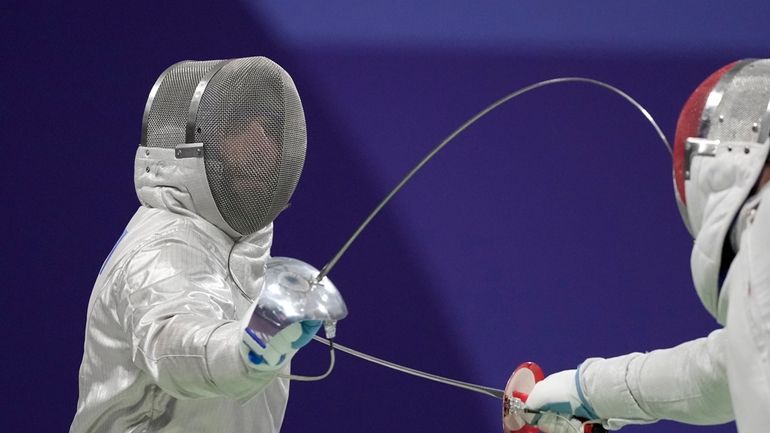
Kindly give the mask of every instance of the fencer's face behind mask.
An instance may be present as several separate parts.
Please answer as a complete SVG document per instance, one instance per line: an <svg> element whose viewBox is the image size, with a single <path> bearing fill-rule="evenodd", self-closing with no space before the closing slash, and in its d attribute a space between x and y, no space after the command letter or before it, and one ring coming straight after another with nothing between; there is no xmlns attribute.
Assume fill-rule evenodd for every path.
<svg viewBox="0 0 770 433"><path fill-rule="evenodd" d="M306 142L305 121L301 103L292 79L280 66L262 56L232 60L177 63L162 74L152 91L145 110L142 145L150 147L175 148L178 155L191 155L192 150L186 149L180 154L180 148L203 144L197 155L203 158L206 180L217 211L231 233L243 236L253 233L268 225L287 205L299 179L304 161Z"/></svg>
<svg viewBox="0 0 770 433"><path fill-rule="evenodd" d="M226 187L237 200L232 200L236 204L248 202L248 198L258 196L265 190L264 186L268 185L268 189L275 187L274 183L277 178L275 174L279 169L280 149L274 138L268 136L264 119L254 119L248 123L242 131L238 131L224 139L221 165L222 175ZM243 214L248 212L247 208L242 210Z"/></svg>

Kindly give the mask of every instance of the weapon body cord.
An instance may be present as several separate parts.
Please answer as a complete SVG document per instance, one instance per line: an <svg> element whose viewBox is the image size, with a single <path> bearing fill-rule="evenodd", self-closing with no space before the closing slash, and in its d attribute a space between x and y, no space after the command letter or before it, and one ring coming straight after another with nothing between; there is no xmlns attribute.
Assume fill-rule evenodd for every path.
<svg viewBox="0 0 770 433"><path fill-rule="evenodd" d="M502 399L505 391L497 389L467 382L457 380L425 372L419 370L404 366L358 351L323 338L319 336L314 336L313 339L324 344L334 345L336 349L363 360L410 375L437 382L459 388L475 392L498 399ZM559 413L546 411L528 409L524 409L525 413L533 414L550 415L562 420L576 433L583 433L586 424L601 424L601 420L593 420L581 421L572 419ZM580 426L575 426L576 422L581 422ZM331 371L329 370L326 375Z"/></svg>

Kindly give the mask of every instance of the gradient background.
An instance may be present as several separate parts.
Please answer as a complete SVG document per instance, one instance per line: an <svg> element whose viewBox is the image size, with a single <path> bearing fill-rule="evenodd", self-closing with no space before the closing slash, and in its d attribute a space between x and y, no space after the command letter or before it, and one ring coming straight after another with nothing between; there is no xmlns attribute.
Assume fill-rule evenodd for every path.
<svg viewBox="0 0 770 433"><path fill-rule="evenodd" d="M75 410L87 301L98 268L137 206L131 175L146 95L159 73L175 61L267 55L291 72L303 98L309 134L307 166L290 208L276 222L274 255L292 255L322 267L381 197L433 146L490 101L536 80L569 75L588 76L615 84L643 102L671 138L680 106L698 83L719 66L742 57L770 57L769 2L613 1L366 2L349 0L299 1L36 2L9 0L0 9L3 20L2 140L3 170L2 351L3 432L66 432ZM643 117L623 100L603 89L574 84L538 90L502 107L471 128L428 165L372 224L330 275L346 297L351 316L339 325L339 342L416 368L500 388L518 363L534 359L548 372L572 368L588 356L610 356L665 347L702 336L718 326L700 305L689 276L690 239L677 212L671 184L669 155ZM402 375L340 354L334 375L322 383L294 384L283 432L500 432L499 403L487 397ZM327 363L324 349L315 343L297 357L295 372L319 373ZM654 426L625 428L627 432L730 432L735 424L704 428L662 422Z"/></svg>

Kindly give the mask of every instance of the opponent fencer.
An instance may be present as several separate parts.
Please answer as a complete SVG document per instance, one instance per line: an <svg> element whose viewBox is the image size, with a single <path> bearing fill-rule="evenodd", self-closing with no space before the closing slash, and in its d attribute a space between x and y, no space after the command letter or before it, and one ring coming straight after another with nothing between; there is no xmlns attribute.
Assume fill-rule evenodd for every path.
<svg viewBox="0 0 770 433"><path fill-rule="evenodd" d="M723 327L706 336L671 348L604 359L590 357L575 369L554 373L535 385L526 402L527 408L552 412L534 416L529 420L547 433L582 432L581 423L575 417L600 420L605 427L614 430L628 424L643 424L665 419L700 425L725 423L734 419L740 433L764 433L770 430L770 196L768 154L770 127L770 60L743 60L725 66L708 77L688 99L678 120L674 148L674 180L677 199L687 228L695 239L691 257L691 269L695 287L705 307Z"/></svg>
<svg viewBox="0 0 770 433"><path fill-rule="evenodd" d="M273 234L272 220L287 206L303 168L306 144L305 120L300 99L292 79L280 66L262 56L229 60L189 61L174 64L161 74L150 92L143 118L141 141L135 156L134 182L141 205L100 269L89 303L83 357L79 377L79 401L70 432L161 432L198 431L270 433L280 430L288 395L288 380L277 376L288 373L289 359L318 331L321 322L304 320L282 328L251 314L253 303L262 287Z"/></svg>

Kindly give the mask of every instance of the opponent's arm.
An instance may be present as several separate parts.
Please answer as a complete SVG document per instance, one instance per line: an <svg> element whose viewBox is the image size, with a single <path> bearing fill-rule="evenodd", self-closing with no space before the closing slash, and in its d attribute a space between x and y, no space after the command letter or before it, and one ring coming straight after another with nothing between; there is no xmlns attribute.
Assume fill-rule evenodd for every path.
<svg viewBox="0 0 770 433"><path fill-rule="evenodd" d="M644 354L636 353L608 359L589 358L575 370L569 370L552 375L537 384L527 400L527 406L533 409L544 409L563 414L569 417L597 418L602 420L605 427L614 430L628 424L650 423L664 418L692 424L718 424L727 422L733 419L724 363L724 331L720 329L703 338L691 341L669 349L658 350ZM538 424L543 430L552 433L573 432L572 428L551 417L543 417Z"/></svg>

